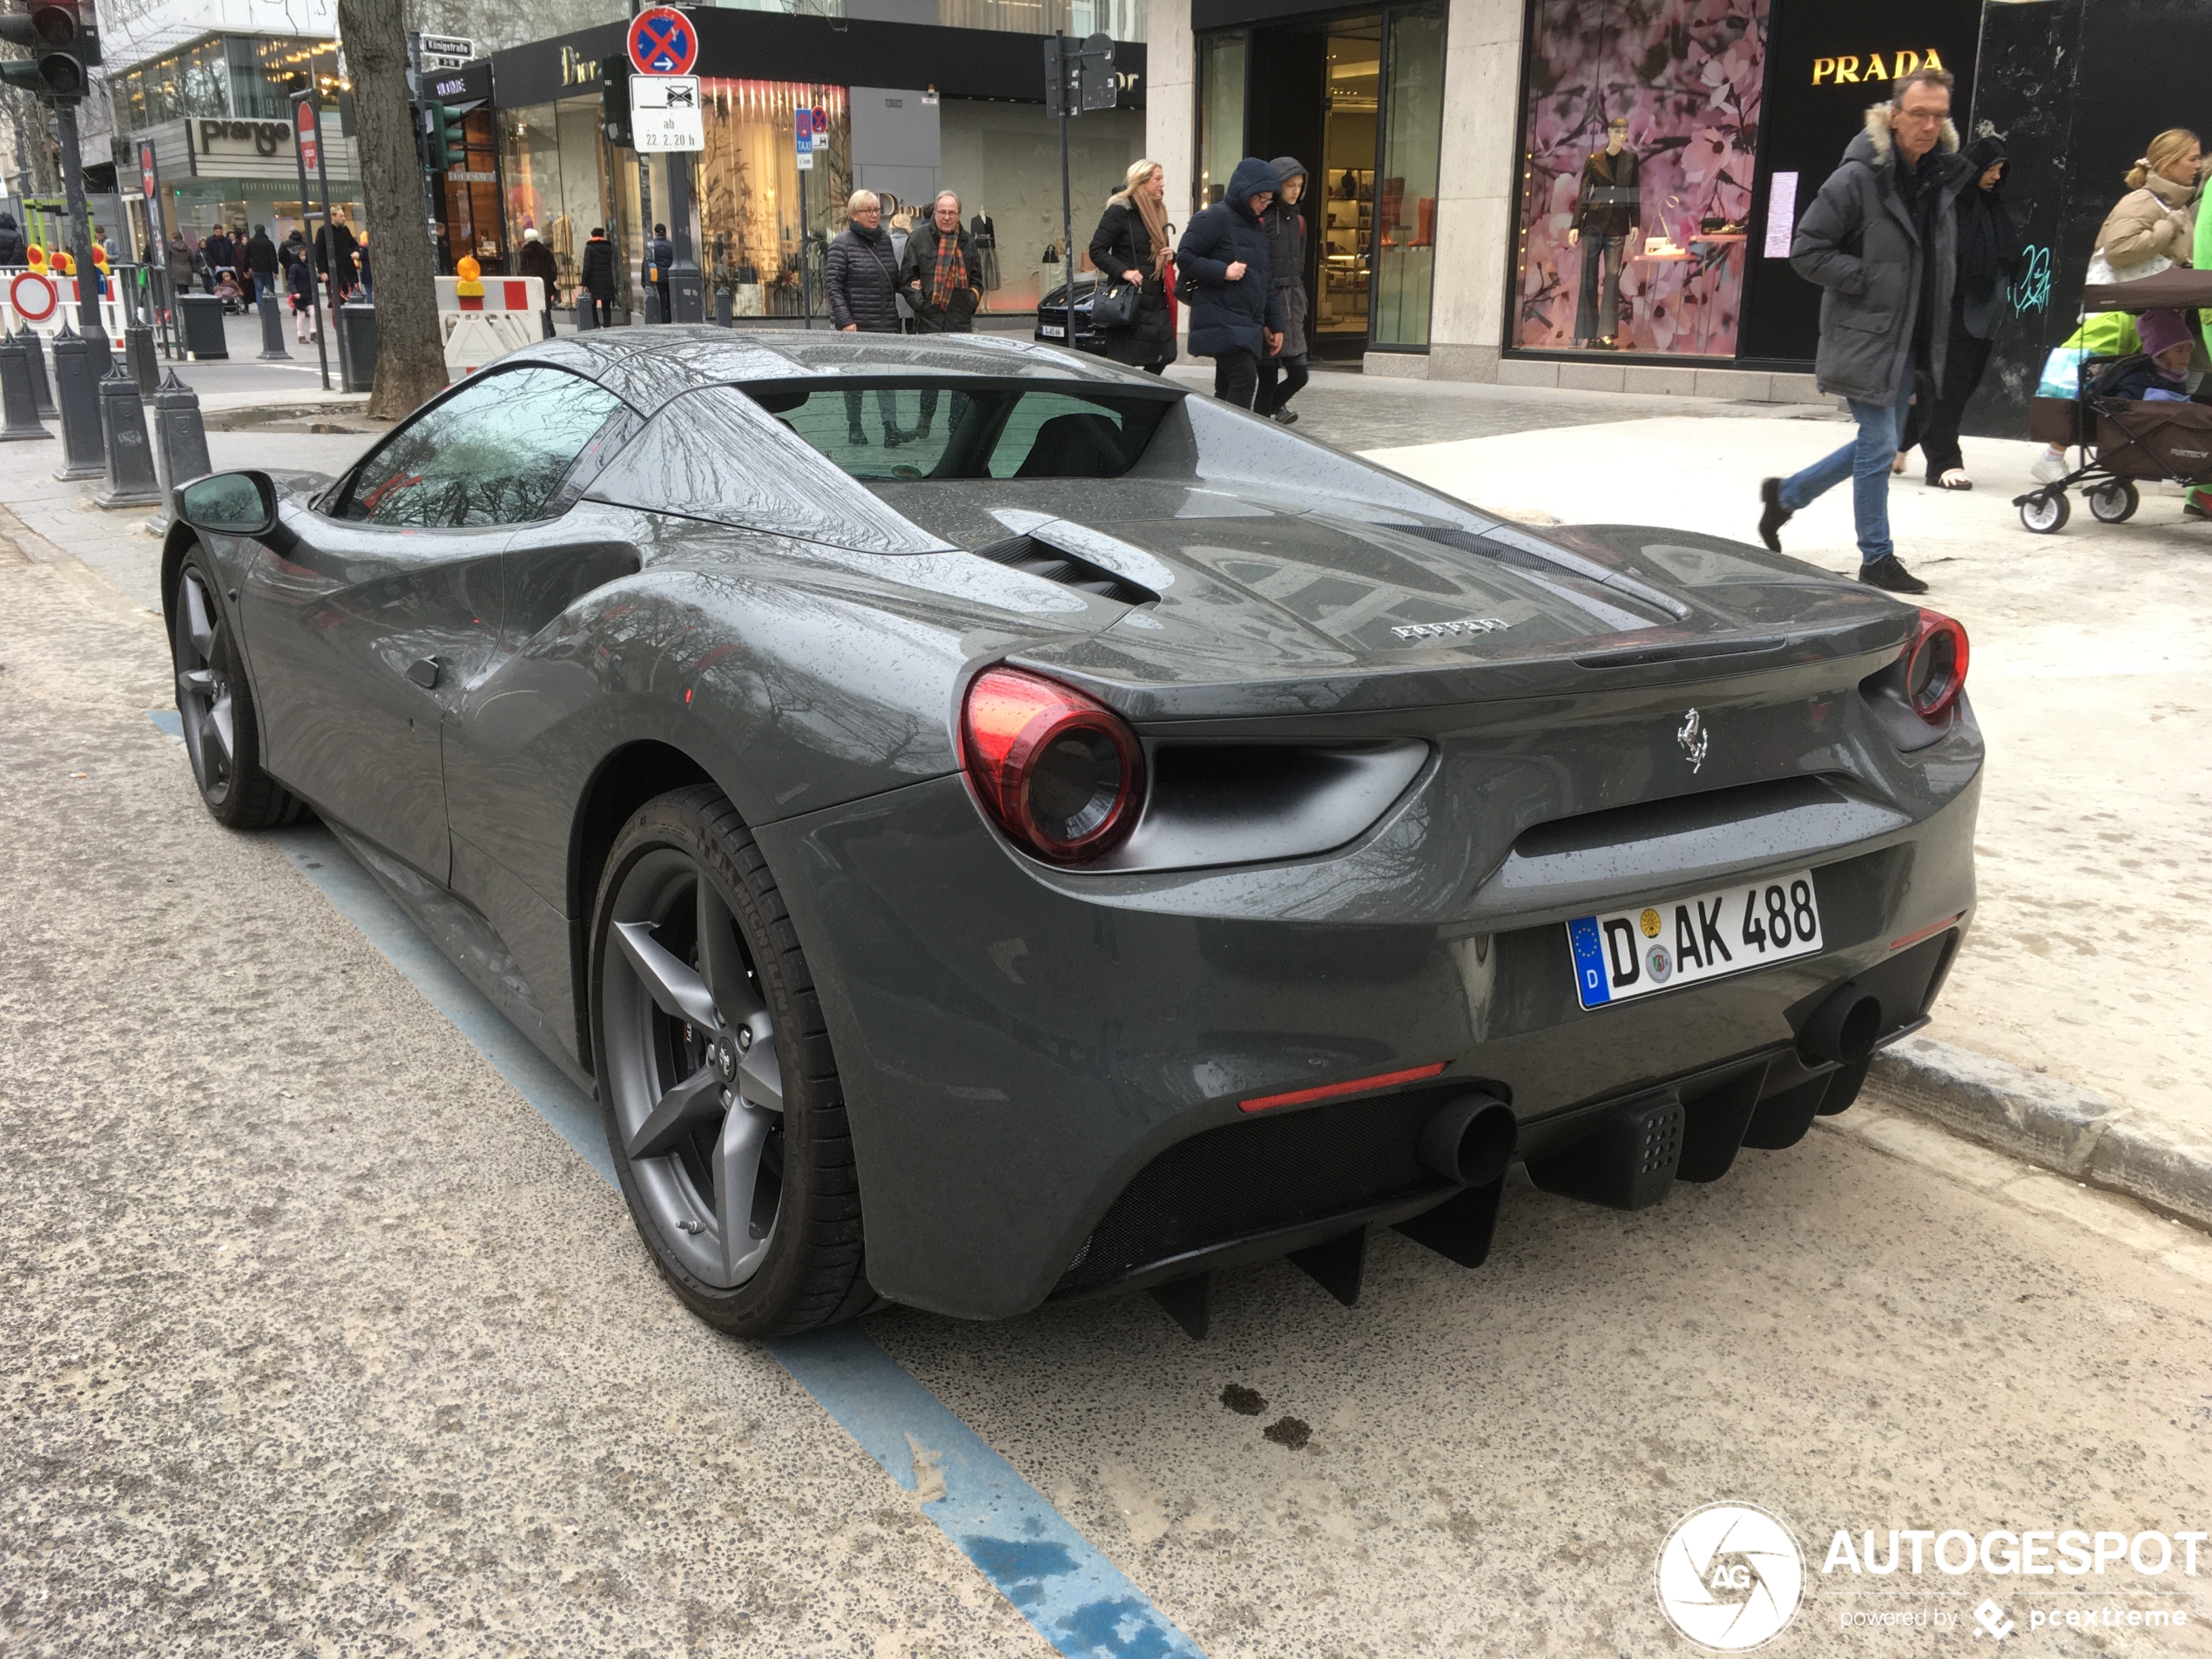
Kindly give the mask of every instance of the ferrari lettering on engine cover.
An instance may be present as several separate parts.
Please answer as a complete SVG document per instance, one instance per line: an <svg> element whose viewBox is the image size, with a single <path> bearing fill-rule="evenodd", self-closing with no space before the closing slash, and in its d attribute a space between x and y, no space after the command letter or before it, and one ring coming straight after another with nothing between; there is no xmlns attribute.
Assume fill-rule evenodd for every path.
<svg viewBox="0 0 2212 1659"><path fill-rule="evenodd" d="M1400 639L1416 639L1487 633L1506 630L1512 624L1504 619L1494 617L1469 617L1433 624L1395 625L1391 631Z"/></svg>

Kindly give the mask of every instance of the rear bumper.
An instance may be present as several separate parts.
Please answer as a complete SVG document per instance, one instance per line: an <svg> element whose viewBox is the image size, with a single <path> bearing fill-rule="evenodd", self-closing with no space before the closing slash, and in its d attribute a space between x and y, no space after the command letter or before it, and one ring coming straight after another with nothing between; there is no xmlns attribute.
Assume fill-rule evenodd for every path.
<svg viewBox="0 0 2212 1659"><path fill-rule="evenodd" d="M1338 906L1317 897L1332 860L1284 867L1284 901L1272 915L1208 914L1192 882L1174 875L1086 883L1038 873L988 832L956 776L758 831L807 949L835 1043L865 1193L869 1277L886 1297L958 1317L1005 1318L1059 1296L1152 1282L1204 1265L1294 1248L1359 1220L1397 1221L1455 1191L1413 1162L1412 1139L1438 1103L1479 1084L1512 1105L1528 1157L1573 1142L1627 1102L1674 1086L1689 1098L1705 1081L1777 1056L1767 1093L1793 1080L1795 1030L1828 990L1909 955L1927 968L1903 974L1890 1028L1922 1014L1972 911L1976 775L1923 820L1813 859L1829 950L1820 955L1587 1013L1575 1001L1568 944L1554 904L1539 916L1377 923L1388 898L1349 880ZM1241 1099L1442 1062L1434 1080L1337 1103L1246 1115ZM1892 943L1934 926L1933 950Z"/></svg>

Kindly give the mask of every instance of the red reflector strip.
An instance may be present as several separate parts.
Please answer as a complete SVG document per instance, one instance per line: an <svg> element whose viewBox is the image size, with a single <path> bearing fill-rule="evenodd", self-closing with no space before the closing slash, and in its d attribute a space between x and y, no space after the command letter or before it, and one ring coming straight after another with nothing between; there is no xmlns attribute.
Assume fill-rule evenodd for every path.
<svg viewBox="0 0 2212 1659"><path fill-rule="evenodd" d="M1893 952L1925 940L1954 926L1966 914L1962 911L1946 920L1891 941L1888 948Z"/></svg>
<svg viewBox="0 0 2212 1659"><path fill-rule="evenodd" d="M1430 1078L1442 1073L1448 1062L1435 1063L1291 1092L1245 1099L1240 1103L1240 1109L1247 1113L1334 1098Z"/></svg>

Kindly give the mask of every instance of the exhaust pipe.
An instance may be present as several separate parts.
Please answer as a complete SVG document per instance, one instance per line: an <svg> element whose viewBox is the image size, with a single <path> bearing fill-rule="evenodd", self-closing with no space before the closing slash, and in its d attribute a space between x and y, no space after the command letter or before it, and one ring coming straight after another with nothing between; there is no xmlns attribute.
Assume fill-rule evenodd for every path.
<svg viewBox="0 0 2212 1659"><path fill-rule="evenodd" d="M1860 1066L1871 1057L1883 1026L1883 1010L1879 998L1861 989L1855 982L1847 982L1831 994L1814 1011L1797 1038L1799 1055L1808 1065Z"/></svg>
<svg viewBox="0 0 2212 1659"><path fill-rule="evenodd" d="M1511 1110L1494 1098L1477 1091L1453 1099L1436 1111L1422 1131L1416 1150L1420 1163L1445 1178L1468 1187L1486 1187L1504 1175L1517 1142L1517 1123Z"/></svg>

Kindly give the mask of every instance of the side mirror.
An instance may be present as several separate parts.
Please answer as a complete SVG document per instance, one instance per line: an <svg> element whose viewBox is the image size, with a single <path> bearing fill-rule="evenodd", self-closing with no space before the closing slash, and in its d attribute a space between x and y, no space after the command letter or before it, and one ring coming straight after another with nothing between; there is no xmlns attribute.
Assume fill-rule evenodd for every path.
<svg viewBox="0 0 2212 1659"><path fill-rule="evenodd" d="M259 471L239 471L212 475L183 485L178 492L178 516L193 529L212 534L256 537L268 532L275 524L277 508L275 488L267 474Z"/></svg>

